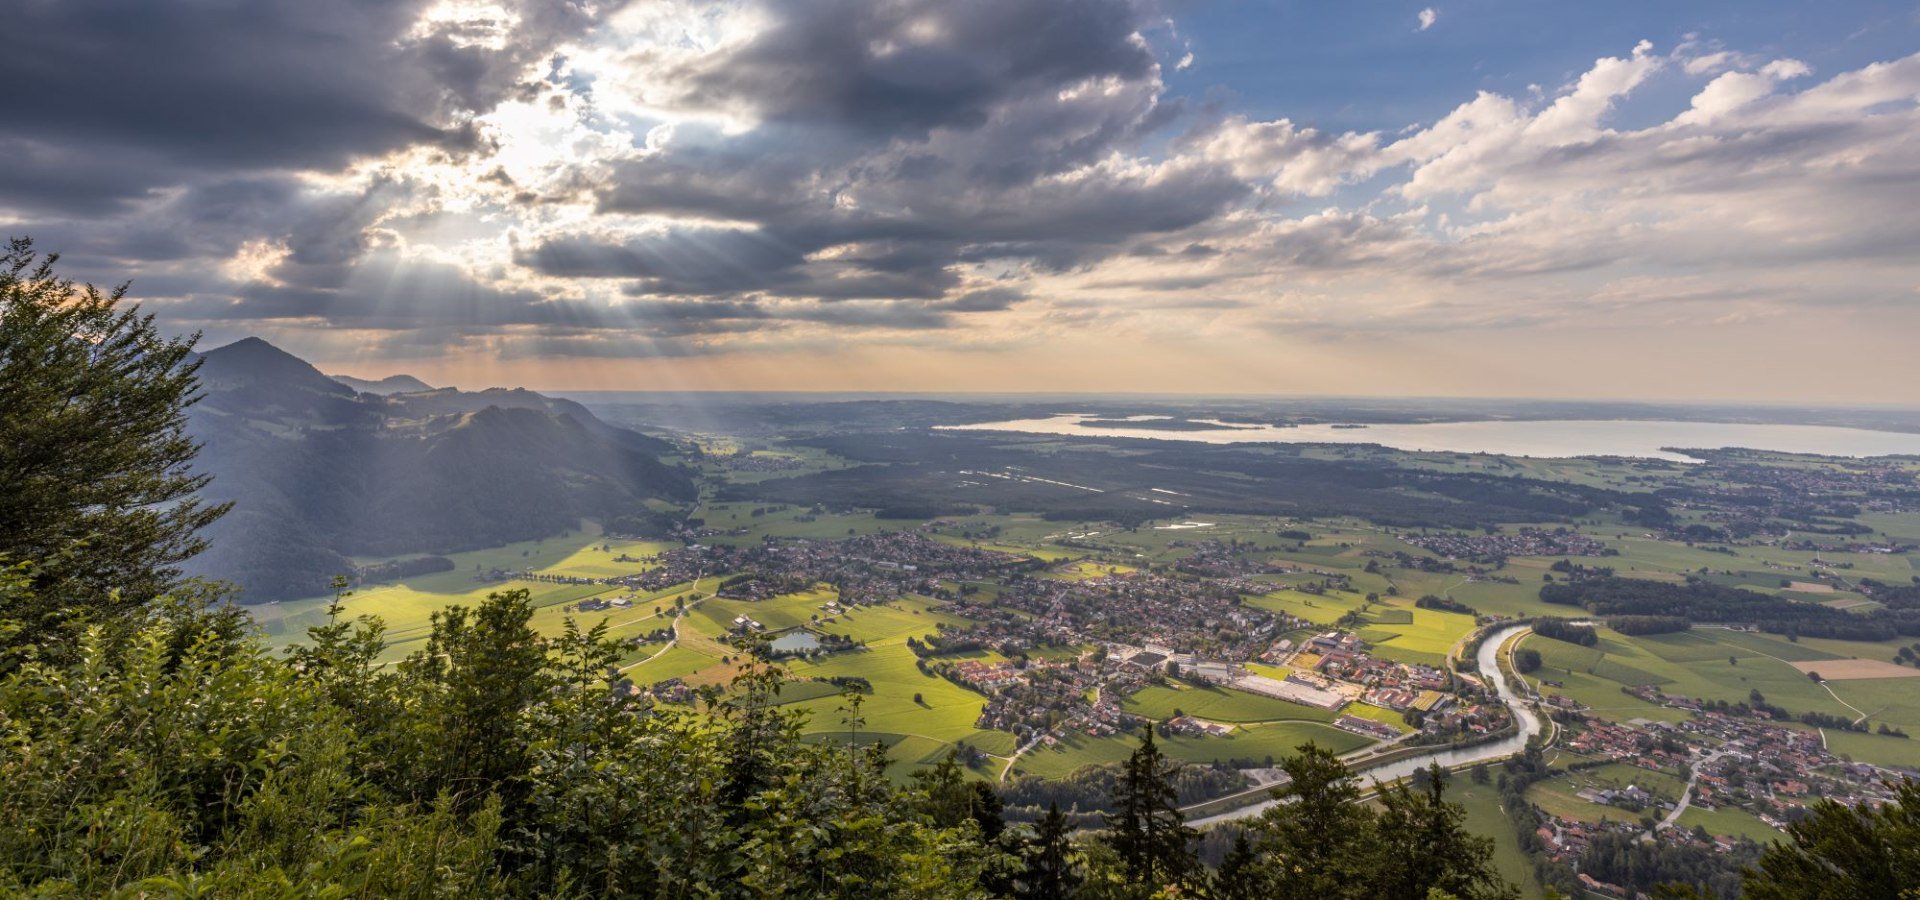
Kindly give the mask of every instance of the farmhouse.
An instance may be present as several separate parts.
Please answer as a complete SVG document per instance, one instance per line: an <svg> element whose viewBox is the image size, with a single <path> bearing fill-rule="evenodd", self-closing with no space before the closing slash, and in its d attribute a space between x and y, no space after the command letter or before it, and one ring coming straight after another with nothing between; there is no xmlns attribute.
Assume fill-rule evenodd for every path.
<svg viewBox="0 0 1920 900"><path fill-rule="evenodd" d="M1373 738L1384 740L1391 739L1399 736L1399 731L1386 723L1351 715L1342 715L1333 724L1338 728Z"/></svg>

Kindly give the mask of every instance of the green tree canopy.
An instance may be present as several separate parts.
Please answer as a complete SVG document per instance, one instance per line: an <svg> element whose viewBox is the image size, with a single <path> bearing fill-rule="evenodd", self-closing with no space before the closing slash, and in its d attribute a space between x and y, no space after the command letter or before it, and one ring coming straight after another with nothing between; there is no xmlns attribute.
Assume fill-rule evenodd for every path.
<svg viewBox="0 0 1920 900"><path fill-rule="evenodd" d="M208 479L190 470L197 447L186 431L185 409L196 400L194 336L163 337L150 316L124 304L125 285L106 293L56 275L57 256L38 256L28 239L14 239L0 255L0 562L31 564L32 591L0 610L0 624L32 642L56 633L74 637L85 623L117 619L177 586L178 564L204 549L195 531L222 515L227 507L202 503L195 495Z"/></svg>

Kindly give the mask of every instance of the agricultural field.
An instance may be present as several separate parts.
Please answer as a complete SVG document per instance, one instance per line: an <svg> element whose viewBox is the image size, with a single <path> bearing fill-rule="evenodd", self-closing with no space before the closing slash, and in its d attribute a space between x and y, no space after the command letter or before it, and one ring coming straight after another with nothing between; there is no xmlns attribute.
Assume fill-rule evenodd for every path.
<svg viewBox="0 0 1920 900"><path fill-rule="evenodd" d="M1899 726L1920 718L1920 708L1901 708L1897 693L1880 684L1882 679L1821 685L1812 681L1790 661L1768 654L1771 650L1809 658L1819 651L1756 634L1701 628L1683 634L1629 637L1602 628L1598 646L1585 647L1537 636L1527 637L1521 645L1541 652L1544 666L1527 677L1546 694L1564 694L1609 718L1620 720L1638 718L1677 721L1688 716L1684 711L1658 706L1627 695L1623 689L1645 684L1656 685L1665 693L1732 702L1746 701L1756 689L1768 702L1796 712L1813 711L1851 718L1858 715L1842 701L1847 698L1880 709L1877 718ZM1542 681L1557 681L1563 686L1544 685Z"/></svg>

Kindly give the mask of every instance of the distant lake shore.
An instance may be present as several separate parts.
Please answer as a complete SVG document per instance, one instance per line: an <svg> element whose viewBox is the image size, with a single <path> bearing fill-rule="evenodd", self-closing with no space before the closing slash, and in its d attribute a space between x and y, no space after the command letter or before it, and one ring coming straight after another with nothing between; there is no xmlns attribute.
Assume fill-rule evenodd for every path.
<svg viewBox="0 0 1920 900"><path fill-rule="evenodd" d="M1166 417L1123 417L1066 413L1048 417L936 427L947 430L1000 431L1071 436L1179 440L1217 444L1246 443L1370 444L1406 451L1494 454L1521 457L1562 458L1600 456L1651 458L1688 462L1696 459L1676 450L1736 448L1847 457L1920 455L1920 435L1831 426L1729 423L1650 420L1526 420L1372 424L1362 429L1340 424L1258 425Z"/></svg>
<svg viewBox="0 0 1920 900"><path fill-rule="evenodd" d="M1162 416L1132 416L1119 418L1107 417L1081 418L1073 424L1082 428L1125 428L1161 431L1218 431L1257 430L1263 428L1285 426L1273 426L1250 423L1233 423L1211 419L1191 419Z"/></svg>

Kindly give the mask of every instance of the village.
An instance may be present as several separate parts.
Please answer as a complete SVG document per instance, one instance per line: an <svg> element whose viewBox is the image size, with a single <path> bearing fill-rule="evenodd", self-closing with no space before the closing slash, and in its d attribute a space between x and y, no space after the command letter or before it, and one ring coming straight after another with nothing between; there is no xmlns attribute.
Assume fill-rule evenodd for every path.
<svg viewBox="0 0 1920 900"><path fill-rule="evenodd" d="M1493 530L1488 533L1456 532L1406 533L1398 535L1402 541L1429 551L1445 559L1497 564L1510 557L1606 556L1618 554L1600 541L1565 527L1546 529L1524 527L1515 531Z"/></svg>
<svg viewBox="0 0 1920 900"><path fill-rule="evenodd" d="M1730 712L1681 696L1644 688L1630 693L1692 714L1677 722L1642 719L1620 724L1590 715L1562 696L1548 698L1564 734L1559 745L1586 758L1564 774L1581 802L1617 811L1596 816L1541 812L1533 839L1548 861L1576 865L1600 836L1610 834L1643 842L1657 839L1668 846L1688 846L1719 855L1751 851L1752 845L1740 837L1679 826L1680 815L1690 809L1710 814L1735 809L1780 832L1809 814L1810 808L1822 799L1875 808L1892 800L1899 772L1833 755L1819 731L1777 725L1764 708ZM1608 762L1647 772L1646 785L1685 778L1677 797L1634 783L1606 786L1588 783L1587 773ZM1601 896L1628 897L1630 890L1580 874L1582 887Z"/></svg>

